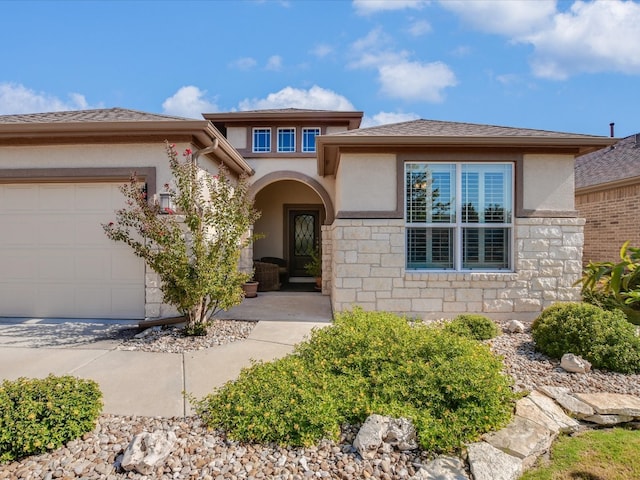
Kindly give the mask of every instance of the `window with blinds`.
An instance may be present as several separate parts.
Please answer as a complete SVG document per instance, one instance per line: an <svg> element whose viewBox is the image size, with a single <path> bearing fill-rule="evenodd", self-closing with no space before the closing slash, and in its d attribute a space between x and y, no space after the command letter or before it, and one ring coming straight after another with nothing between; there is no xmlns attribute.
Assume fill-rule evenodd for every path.
<svg viewBox="0 0 640 480"><path fill-rule="evenodd" d="M508 270L512 268L513 200L513 166L509 163L482 164L476 163L429 163L411 162L405 164L405 203L407 268L412 270L429 269L452 270Z"/></svg>

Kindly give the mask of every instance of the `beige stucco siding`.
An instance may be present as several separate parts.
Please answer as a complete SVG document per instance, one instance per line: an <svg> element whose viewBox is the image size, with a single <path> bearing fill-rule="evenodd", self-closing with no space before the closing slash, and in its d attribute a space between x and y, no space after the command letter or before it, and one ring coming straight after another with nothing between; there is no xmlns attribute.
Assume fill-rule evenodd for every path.
<svg viewBox="0 0 640 480"><path fill-rule="evenodd" d="M396 156L392 154L343 154L341 159L337 174L336 189L336 211L392 211L396 210L397 196Z"/></svg>
<svg viewBox="0 0 640 480"><path fill-rule="evenodd" d="M545 211L574 211L574 155L529 154L524 156L523 163L523 206L524 210Z"/></svg>
<svg viewBox="0 0 640 480"><path fill-rule="evenodd" d="M27 147L5 147L0 150L0 169L83 168L108 168L121 167L125 168L146 167L156 167L157 190L161 192L163 184L171 182L172 178L164 142L149 144L84 145L39 146ZM213 174L217 173L217 166L206 157L200 157L199 162L203 168ZM175 146L180 155L187 148L195 149L192 144L182 143Z"/></svg>
<svg viewBox="0 0 640 480"><path fill-rule="evenodd" d="M247 127L227 127L227 135L226 137L230 144L237 149L247 149Z"/></svg>

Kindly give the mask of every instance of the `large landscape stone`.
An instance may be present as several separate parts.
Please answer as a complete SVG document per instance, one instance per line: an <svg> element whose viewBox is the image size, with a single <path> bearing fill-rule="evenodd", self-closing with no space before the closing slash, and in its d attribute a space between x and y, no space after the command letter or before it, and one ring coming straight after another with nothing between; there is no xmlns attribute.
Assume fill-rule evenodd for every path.
<svg viewBox="0 0 640 480"><path fill-rule="evenodd" d="M591 416L585 417L582 420L602 426L612 426L624 423L630 422L635 418L631 416L621 415L606 415L596 414Z"/></svg>
<svg viewBox="0 0 640 480"><path fill-rule="evenodd" d="M379 447L383 445L383 440L387 432L389 424L389 417L385 417L377 414L371 414L365 421L358 432L353 443L354 447L362 457L370 459L375 457Z"/></svg>
<svg viewBox="0 0 640 480"><path fill-rule="evenodd" d="M167 459L173 448L177 439L174 433L170 431L166 432L160 430L152 432L143 432L135 435L125 451L121 461L121 465L124 470L129 471L134 470L144 475L148 475L152 473Z"/></svg>
<svg viewBox="0 0 640 480"><path fill-rule="evenodd" d="M635 417L640 417L640 398L628 395L611 393L576 393L572 396L591 406L598 414L605 415L621 415Z"/></svg>
<svg viewBox="0 0 640 480"><path fill-rule="evenodd" d="M393 418L389 419L387 431L383 438L384 442L389 444L398 450L402 451L411 450L418 448L416 430L413 424L409 419L400 417L402 418Z"/></svg>
<svg viewBox="0 0 640 480"><path fill-rule="evenodd" d="M593 415L597 412L588 404L573 396L568 389L561 387L553 387L545 386L539 388L540 391L554 399L560 406L572 416L576 418L582 418Z"/></svg>
<svg viewBox="0 0 640 480"><path fill-rule="evenodd" d="M508 454L522 459L524 469L531 466L539 456L548 451L555 436L551 430L539 424L520 416L516 415L510 424L505 428L499 431L488 434L483 437L486 442Z"/></svg>
<svg viewBox="0 0 640 480"><path fill-rule="evenodd" d="M523 464L522 460L506 453L485 442L479 442L468 445L467 451L469 466L474 480L516 480L522 475L523 469Z"/></svg>
<svg viewBox="0 0 640 480"><path fill-rule="evenodd" d="M549 417L557 424L560 432L565 433L569 433L577 431L580 427L580 423L573 418L569 417L559 405L550 398L542 393L537 391L534 391L527 397L544 412Z"/></svg>
<svg viewBox="0 0 640 480"><path fill-rule="evenodd" d="M416 473L415 480L469 480L469 476L466 474L464 461L457 457L446 457L439 457L420 468Z"/></svg>
<svg viewBox="0 0 640 480"><path fill-rule="evenodd" d="M560 367L566 371L574 373L588 373L591 369L591 363L584 359L578 356L571 353L567 353L562 356L560 364Z"/></svg>

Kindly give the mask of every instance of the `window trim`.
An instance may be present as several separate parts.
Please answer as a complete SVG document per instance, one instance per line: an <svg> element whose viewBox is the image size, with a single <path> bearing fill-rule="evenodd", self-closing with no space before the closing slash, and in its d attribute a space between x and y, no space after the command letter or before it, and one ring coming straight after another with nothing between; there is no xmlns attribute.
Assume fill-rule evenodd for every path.
<svg viewBox="0 0 640 480"><path fill-rule="evenodd" d="M301 138L301 153L316 153L317 151L315 141L316 137L321 135L321 127L302 127ZM308 131L315 131L316 133L314 137L314 141L311 149L305 148L305 133Z"/></svg>
<svg viewBox="0 0 640 480"><path fill-rule="evenodd" d="M251 145L252 153L270 153L271 151L272 140L271 135L272 137L272 131L270 127L253 127L252 130L251 141ZM268 144L267 149L263 150L261 149L257 149L256 144L256 133L259 131L269 134L265 137L268 138Z"/></svg>
<svg viewBox="0 0 640 480"><path fill-rule="evenodd" d="M403 174L402 178L403 192L403 215L405 230L405 268L407 272L416 273L440 273L444 272L467 273L487 272L492 273L511 273L515 271L515 220L517 199L515 195L516 191L516 164L512 161L446 161L424 160L408 160L403 162ZM511 169L509 183L511 191L510 222L502 223L476 223L462 222L462 175L463 165L509 165ZM447 223L441 222L410 222L408 217L407 200L407 179L408 165L421 165L438 164L455 166L454 190L453 197L455 212L455 221ZM440 228L453 230L453 268L430 268L426 267L412 268L408 266L409 256L409 228L422 228L429 229ZM465 228L494 229L508 229L507 268L463 268L464 256L463 233Z"/></svg>
<svg viewBox="0 0 640 480"><path fill-rule="evenodd" d="M277 141L276 142L276 153L296 153L297 150L296 145L296 131L297 131L296 127L277 127L276 134ZM292 145L292 150L283 150L280 140L281 140L280 133L283 131L288 131L293 134Z"/></svg>

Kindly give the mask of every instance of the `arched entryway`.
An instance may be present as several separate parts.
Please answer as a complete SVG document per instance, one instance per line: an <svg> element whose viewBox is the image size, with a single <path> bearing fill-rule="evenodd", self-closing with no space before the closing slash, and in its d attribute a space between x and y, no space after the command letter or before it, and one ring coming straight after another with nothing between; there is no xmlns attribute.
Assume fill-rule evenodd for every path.
<svg viewBox="0 0 640 480"><path fill-rule="evenodd" d="M259 261L279 262L287 272L283 277L283 288L304 289L305 284L314 284L314 278L305 271L305 265L311 261L312 254L322 248L323 240L322 226L333 222L334 212L330 197L321 184L312 178L297 172L275 172L260 179L253 184L250 190L255 202L255 208L261 212L261 217L254 225L254 233L262 237L255 241L253 247L253 259Z"/></svg>

